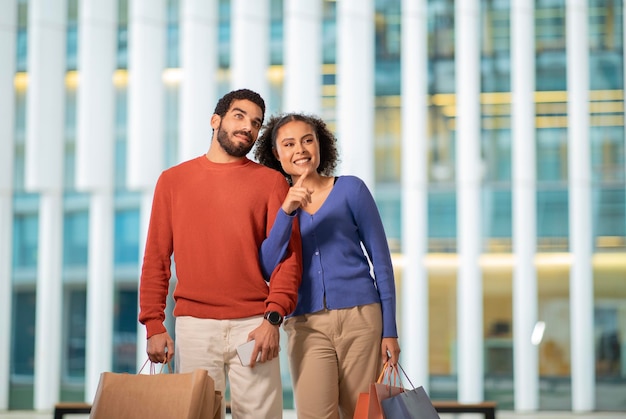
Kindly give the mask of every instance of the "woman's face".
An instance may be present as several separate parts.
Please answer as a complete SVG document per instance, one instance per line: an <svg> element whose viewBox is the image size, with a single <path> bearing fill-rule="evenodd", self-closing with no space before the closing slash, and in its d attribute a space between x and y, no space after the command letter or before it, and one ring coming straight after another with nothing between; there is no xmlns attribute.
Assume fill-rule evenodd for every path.
<svg viewBox="0 0 626 419"><path fill-rule="evenodd" d="M308 171L311 173L317 170L320 163L320 153L319 142L313 127L307 123L302 121L290 121L277 130L275 141L275 155L279 160L284 171L291 176L299 176Z"/></svg>

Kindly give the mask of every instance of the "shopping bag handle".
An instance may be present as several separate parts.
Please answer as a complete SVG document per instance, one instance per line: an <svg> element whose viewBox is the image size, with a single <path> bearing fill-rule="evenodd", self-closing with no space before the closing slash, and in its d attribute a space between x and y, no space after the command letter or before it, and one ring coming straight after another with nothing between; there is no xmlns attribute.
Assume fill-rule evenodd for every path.
<svg viewBox="0 0 626 419"><path fill-rule="evenodd" d="M150 363L150 375L154 375L157 374L156 371L155 363L150 361L149 357L144 363L140 369L139 368L138 374L142 374L141 373L149 361ZM159 370L158 374L162 374L165 367L166 364L168 368L168 373L173 373L173 369L170 362L169 363L166 357L166 361L162 364L160 371Z"/></svg>
<svg viewBox="0 0 626 419"><path fill-rule="evenodd" d="M408 382L411 386L414 390L415 388L415 387L412 383L410 379L403 368L400 363L397 363L397 368L398 366L400 370L406 378Z"/></svg>
<svg viewBox="0 0 626 419"><path fill-rule="evenodd" d="M376 382L376 383L381 384L385 383L385 381L390 385L402 387L403 389L402 381L401 377L397 369L397 367L390 365L388 361L386 361L383 366L382 370Z"/></svg>

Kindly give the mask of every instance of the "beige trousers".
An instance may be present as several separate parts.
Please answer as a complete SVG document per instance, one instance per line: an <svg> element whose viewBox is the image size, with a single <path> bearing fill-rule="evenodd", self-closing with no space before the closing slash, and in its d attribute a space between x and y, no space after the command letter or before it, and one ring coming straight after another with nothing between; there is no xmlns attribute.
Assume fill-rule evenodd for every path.
<svg viewBox="0 0 626 419"><path fill-rule="evenodd" d="M381 358L382 314L380 304L371 304L352 308L336 310L326 310L312 314L297 316L286 320L284 327L289 339L289 357L298 419L353 418L359 392L367 392L370 384L376 380L381 368Z"/></svg>
<svg viewBox="0 0 626 419"><path fill-rule="evenodd" d="M248 333L260 325L263 320L262 315L244 319L226 320L202 319L184 316L176 319L175 363L177 372L189 372L199 368L206 369L215 382L215 389L225 394L227 376L230 384L232 419L255 418L283 418L283 402L279 358L263 363L257 363L254 368L242 366L236 352L236 347L246 342ZM225 418L225 404L222 402L222 418Z"/></svg>

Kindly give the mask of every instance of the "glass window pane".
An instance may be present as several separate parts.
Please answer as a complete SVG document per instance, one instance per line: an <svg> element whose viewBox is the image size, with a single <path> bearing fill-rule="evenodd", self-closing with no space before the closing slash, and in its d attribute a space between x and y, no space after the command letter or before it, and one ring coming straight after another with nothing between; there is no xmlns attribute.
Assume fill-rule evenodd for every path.
<svg viewBox="0 0 626 419"><path fill-rule="evenodd" d="M13 295L11 325L11 350L10 373L9 409L33 409L33 394L35 351L36 294L34 289L17 291Z"/></svg>
<svg viewBox="0 0 626 419"><path fill-rule="evenodd" d="M36 304L36 294L34 290L28 290L26 291L16 291L13 296L12 311L13 309L12 322L13 326L12 331L12 353L11 372L12 376L19 375L23 375L32 376L34 372L35 334Z"/></svg>
<svg viewBox="0 0 626 419"><path fill-rule="evenodd" d="M137 333L138 293L136 289L127 290L121 289L117 292L114 314L114 330L113 367L113 371L120 372L136 373L136 353Z"/></svg>
<svg viewBox="0 0 626 419"><path fill-rule="evenodd" d="M130 210L124 210L116 211L115 217L114 257L116 265L133 264L137 264L139 259L139 209L132 209Z"/></svg>
<svg viewBox="0 0 626 419"><path fill-rule="evenodd" d="M64 305L67 311L65 320L67 341L66 342L64 354L64 379L80 378L84 378L85 374L86 338L86 289L80 289L78 290L70 290L67 294L67 300Z"/></svg>
<svg viewBox="0 0 626 419"><path fill-rule="evenodd" d="M64 262L64 266L83 266L87 265L88 255L89 215L88 211L81 211L79 212L70 212L65 214L64 221L64 238L63 236L64 248L63 256Z"/></svg>
<svg viewBox="0 0 626 419"><path fill-rule="evenodd" d="M13 233L14 231L13 244L13 264L14 268L19 268L36 267L38 250L38 214L17 214L14 218Z"/></svg>

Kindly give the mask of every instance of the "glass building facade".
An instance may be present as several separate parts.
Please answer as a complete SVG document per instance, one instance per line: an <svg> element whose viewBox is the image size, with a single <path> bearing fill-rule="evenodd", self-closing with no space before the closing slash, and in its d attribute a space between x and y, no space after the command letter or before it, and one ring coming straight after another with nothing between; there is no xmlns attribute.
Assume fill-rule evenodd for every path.
<svg viewBox="0 0 626 419"><path fill-rule="evenodd" d="M368 179L381 212L396 266L402 361L420 356L432 399L464 399L463 377L469 375L480 382L481 397L509 410L626 410L626 214L626 153L624 129L624 2L612 0L538 0L534 2L480 0L457 4L451 0L302 0L313 7L320 33L312 45L319 50L317 112L337 131L340 143L352 133L341 111L341 84L354 75L341 73L348 64L339 40L345 39L346 7L362 8L372 35L353 44L371 52L371 98L371 121L365 116L362 123L371 129L371 143L363 139L364 154L374 163L358 175ZM90 329L104 326L106 370L136 373L139 360L145 359L144 332L137 322L138 281L152 177L145 176L180 162L183 151L182 127L193 103L183 93L185 33L193 0L116 0L103 21L110 39L81 37L81 25L98 27L97 0L0 0L1 9L8 10L0 26L0 55L12 58L0 64L3 90L0 142L9 157L0 169L0 248L11 267L0 271L7 329L0 331L0 340L7 341L8 370L0 373L0 409L50 409L50 401L90 400L100 370L88 361L99 341ZM213 74L204 74L212 93L202 111L208 121L217 98L234 86L237 64L235 26L256 19L264 26L265 41L248 40L248 48L264 51L262 78L269 113L286 110L287 40L288 0L213 0L205 17L215 42L194 54L213 56ZM530 135L522 138L516 130L516 71L524 67L514 57L516 12L530 11L531 23L527 38L533 60L530 81ZM410 230L406 210L407 134L425 146L415 162L423 162L424 231ZM415 259L425 276L427 325L415 340L426 344L425 351L413 350L408 267ZM111 116L102 160L85 151L79 114L87 102ZM80 97L84 85L80 52L90 48L110 59L105 101L96 93ZM518 252L515 207L523 180L516 170L530 164L531 217L525 242L533 252L529 260ZM412 15L422 25L418 44L424 45L424 74L407 75L403 65L411 53L404 35ZM469 133L460 131L469 108L476 113L478 162L472 173L461 164ZM467 86L459 59L464 37L477 39L476 85ZM420 116L403 113L404 99L410 92L403 81L424 76ZM479 346L466 345L462 306L479 300L481 321L468 327L480 334ZM158 138L132 139L138 123L134 116L153 109ZM464 263L465 213L477 210L478 237L470 238L476 257ZM56 22L63 55L51 57L43 42L32 38L44 34L48 20ZM573 9L582 10L584 42L581 61L575 61L572 40ZM574 141L576 87L582 86L585 128L582 142ZM43 104L52 99L61 121L56 142L48 128L56 126L35 106L40 94ZM157 99L145 102L136 86L148 80L151 70L160 78ZM520 299L516 266L530 264L531 297ZM56 95L45 89L47 68L62 68L61 90ZM468 267L478 268L469 278L480 284L478 300L464 294L461 282ZM525 320L533 320L533 346L516 346L516 341L532 337L514 333ZM459 34L464 7L475 7L474 32ZM475 200L465 201L460 192L467 173L477 180ZM134 56L132 40L140 40L138 21L146 27L148 50ZM282 361L285 408L293 407L287 362ZM590 381L591 401L576 406L579 380ZM99 259L93 243L98 226L104 226L104 247L107 257ZM574 208L577 173L582 173L583 209ZM475 375L463 365L463 352L480 357ZM349 143L342 143L345 168L358 163ZM88 313L102 295L107 322ZM533 160L521 159L515 142L526 142L533 151ZM407 242L424 238L421 254L408 254ZM537 370L528 381L517 381L522 364ZM476 102L469 106L463 104L463 89L476 89ZM583 354L576 352L578 331L591 343ZM55 347L46 362L59 367L43 367L42 345ZM570 63L580 63L589 70L577 81ZM110 178L91 177L90 163L95 171L104 163ZM583 144L582 167L573 157L572 146ZM36 394L51 381L59 388L50 395ZM41 118L43 129L33 140L34 118ZM536 361L519 361L522 350L536 357ZM91 284L104 282L102 290L90 293ZM208 149L211 133L204 130L203 146ZM516 397L525 391L532 393L528 403ZM101 221L94 216L103 208L108 215ZM304 44L300 53L303 58L311 53ZM94 265L94 260L105 261L103 270ZM254 4L265 8L259 19ZM140 70L142 62L159 66ZM59 316L37 317L47 310ZM583 251L575 245L582 235ZM57 170L58 182L48 176Z"/></svg>

